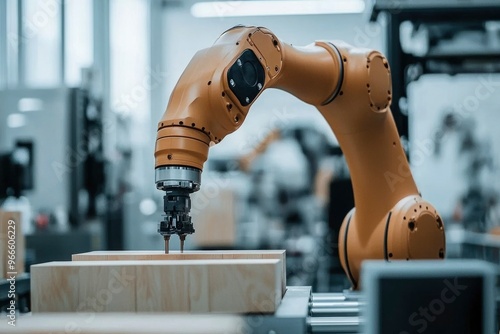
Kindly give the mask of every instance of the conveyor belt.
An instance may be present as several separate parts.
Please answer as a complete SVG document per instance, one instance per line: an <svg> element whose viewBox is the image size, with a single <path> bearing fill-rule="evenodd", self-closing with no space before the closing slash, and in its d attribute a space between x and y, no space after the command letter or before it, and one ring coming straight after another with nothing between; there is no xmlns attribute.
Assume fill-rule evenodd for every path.
<svg viewBox="0 0 500 334"><path fill-rule="evenodd" d="M360 325L360 309L363 305L359 293L346 290L341 293L322 293L312 294L307 322L310 333L358 333Z"/></svg>

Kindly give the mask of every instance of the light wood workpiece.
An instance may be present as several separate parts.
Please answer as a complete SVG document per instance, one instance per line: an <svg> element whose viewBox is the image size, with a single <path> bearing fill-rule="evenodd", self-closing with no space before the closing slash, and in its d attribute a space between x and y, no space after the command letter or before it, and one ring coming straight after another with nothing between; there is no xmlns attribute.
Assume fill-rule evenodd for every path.
<svg viewBox="0 0 500 334"><path fill-rule="evenodd" d="M31 287L33 312L177 312L271 313L275 311L281 301L282 293L282 262L278 259L257 259L131 260L108 260L53 262L31 266L32 283Z"/></svg>
<svg viewBox="0 0 500 334"><path fill-rule="evenodd" d="M72 261L101 261L116 260L120 261L125 260L192 260L197 259L201 260L210 259L277 259L281 261L281 269L282 295L284 295L286 288L286 254L285 250L243 250L187 251L181 253L178 251L170 251L169 255L161 251L154 251L148 250L146 251L98 251L76 254L72 256Z"/></svg>

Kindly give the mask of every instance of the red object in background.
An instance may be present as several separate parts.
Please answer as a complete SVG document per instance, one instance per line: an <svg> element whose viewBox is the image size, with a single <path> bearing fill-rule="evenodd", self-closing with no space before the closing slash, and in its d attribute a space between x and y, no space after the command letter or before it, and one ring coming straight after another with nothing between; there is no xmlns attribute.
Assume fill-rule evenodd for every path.
<svg viewBox="0 0 500 334"><path fill-rule="evenodd" d="M48 228L49 222L49 216L46 214L38 214L35 219L35 225L37 229L43 230Z"/></svg>

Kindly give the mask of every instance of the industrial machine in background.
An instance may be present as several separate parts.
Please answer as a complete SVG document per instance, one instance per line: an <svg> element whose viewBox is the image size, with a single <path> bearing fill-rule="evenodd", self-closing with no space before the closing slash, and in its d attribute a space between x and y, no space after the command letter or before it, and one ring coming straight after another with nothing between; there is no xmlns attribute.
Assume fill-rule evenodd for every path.
<svg viewBox="0 0 500 334"><path fill-rule="evenodd" d="M326 135L312 125L292 124L285 127L273 129L249 151L235 156L211 157L205 165L205 173L211 176L203 182L207 188L218 187L217 197L203 202L207 204L199 210L199 193L193 195L193 206L201 212L191 215L197 223L198 232L194 237L197 247L204 249L287 249L287 280L290 285L303 285L312 286L313 291L341 290L348 286L338 258L338 248L337 241L342 221L354 203L349 175L341 150ZM203 188L199 191L203 197L208 198ZM218 231L209 240L210 231ZM222 238L227 234L232 234L231 238ZM218 202L225 203L222 207Z"/></svg>
<svg viewBox="0 0 500 334"><path fill-rule="evenodd" d="M412 1L398 0L377 0L372 2L370 21L384 27L387 43L387 56L391 64L393 84L393 100L392 109L398 130L402 137L409 140L408 111L408 85L422 76L427 74L496 73L500 71L499 55L500 51L499 45L500 41L498 23L500 19L500 7L497 1L493 0L462 1L452 0L435 1L429 0Z"/></svg>
<svg viewBox="0 0 500 334"><path fill-rule="evenodd" d="M491 144L487 138L479 138L476 123L474 118L462 119L460 115L452 110L448 110L443 116L442 122L435 133L434 148L434 154L437 156L442 155L444 142L450 140L450 137L456 136L458 140L458 156L461 161L458 162L464 165L462 173L467 182L465 192L457 199L457 203L453 217L456 221L462 223L464 229L475 232L486 233L498 226L500 221L491 221L495 219L494 213L498 203L499 192L485 184L483 176L484 172L494 171L494 162Z"/></svg>
<svg viewBox="0 0 500 334"><path fill-rule="evenodd" d="M105 183L105 162L103 152L103 122L101 101L91 96L88 88L34 89L18 89L4 90L0 92L0 102L3 106L0 118L5 127L2 131L1 155L0 190L4 209L21 211L27 244L27 264L58 260L69 259L73 253L104 247L104 240L100 237L103 233L107 207L105 203L104 191Z"/></svg>
<svg viewBox="0 0 500 334"><path fill-rule="evenodd" d="M18 198L22 195L23 192L33 189L34 180L33 169L34 168L33 163L34 158L33 153L34 149L32 141L22 141L16 141L12 150L0 154L0 202L11 196Z"/></svg>

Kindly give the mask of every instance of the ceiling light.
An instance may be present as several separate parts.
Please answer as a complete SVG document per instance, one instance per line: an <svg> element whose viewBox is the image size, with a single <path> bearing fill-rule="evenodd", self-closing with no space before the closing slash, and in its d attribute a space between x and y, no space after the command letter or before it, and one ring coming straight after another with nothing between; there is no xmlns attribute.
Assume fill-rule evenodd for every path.
<svg viewBox="0 0 500 334"><path fill-rule="evenodd" d="M18 102L18 110L21 112L39 111L43 109L43 102L41 99L35 98L21 98Z"/></svg>
<svg viewBox="0 0 500 334"><path fill-rule="evenodd" d="M304 15L327 14L339 14L362 13L365 8L365 2L362 0L315 0L303 1L299 0L285 1L278 1L223 1L199 2L192 5L191 10L191 14L195 17L201 18L220 17L262 16L281 15Z"/></svg>
<svg viewBox="0 0 500 334"><path fill-rule="evenodd" d="M22 114L18 113L13 113L7 116L7 126L10 128L17 128L22 127L26 125L26 116Z"/></svg>

